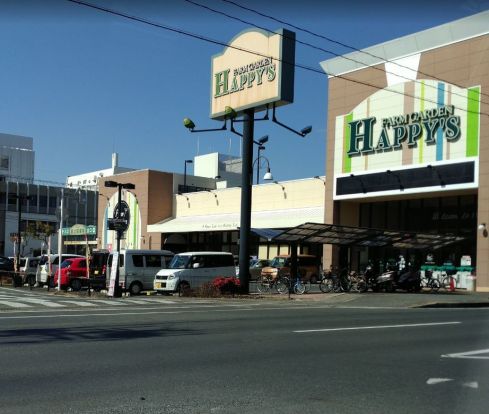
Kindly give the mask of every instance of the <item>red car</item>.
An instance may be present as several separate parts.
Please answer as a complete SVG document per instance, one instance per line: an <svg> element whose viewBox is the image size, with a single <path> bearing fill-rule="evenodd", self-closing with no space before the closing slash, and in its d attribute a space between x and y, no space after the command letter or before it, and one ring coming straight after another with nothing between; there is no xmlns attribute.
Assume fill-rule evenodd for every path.
<svg viewBox="0 0 489 414"><path fill-rule="evenodd" d="M61 264L60 269L57 270L54 277L54 282L55 286L58 286L58 280L59 272L61 272L61 288L65 289L69 287L75 288L74 284L80 284L80 281L75 278L87 278L87 271L86 258L81 257L79 258L73 258L64 260Z"/></svg>

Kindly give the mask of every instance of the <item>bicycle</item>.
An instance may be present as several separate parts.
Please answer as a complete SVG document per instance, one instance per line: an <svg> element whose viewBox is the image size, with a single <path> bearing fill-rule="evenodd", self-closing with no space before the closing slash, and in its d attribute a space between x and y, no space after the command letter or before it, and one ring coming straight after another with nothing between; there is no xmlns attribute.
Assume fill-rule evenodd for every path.
<svg viewBox="0 0 489 414"><path fill-rule="evenodd" d="M292 287L293 292L296 294L302 295L303 294L308 290L305 283L303 282L302 281L299 273L298 273L293 286Z"/></svg>
<svg viewBox="0 0 489 414"><path fill-rule="evenodd" d="M270 294L273 288L280 294L284 294L288 291L290 284L290 279L286 276L280 276L273 278L270 274L265 276L260 276L257 280L257 288L258 292L265 294Z"/></svg>
<svg viewBox="0 0 489 414"><path fill-rule="evenodd" d="M433 277L433 271L431 270L425 270L424 275L425 276L421 278L421 287L424 288L428 288L430 291L430 293L436 292L440 289L441 285L439 280L434 278Z"/></svg>
<svg viewBox="0 0 489 414"><path fill-rule="evenodd" d="M440 286L440 289L444 289L446 291L450 291L455 290L456 279L454 278L455 272L450 270L446 271L447 270L443 270L440 275L441 282L439 282Z"/></svg>
<svg viewBox="0 0 489 414"><path fill-rule="evenodd" d="M334 271L333 273L334 268L333 267L326 273L324 273L319 285L321 292L328 293L332 291L336 293L347 292L351 290L352 286L350 275L347 268L342 269L339 274L339 277ZM356 279L357 284L359 279Z"/></svg>

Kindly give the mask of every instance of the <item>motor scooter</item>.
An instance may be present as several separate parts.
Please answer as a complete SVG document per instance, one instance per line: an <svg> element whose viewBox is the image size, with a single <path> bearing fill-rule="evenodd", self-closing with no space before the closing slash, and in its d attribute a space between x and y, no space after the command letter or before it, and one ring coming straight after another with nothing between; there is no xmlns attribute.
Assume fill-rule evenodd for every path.
<svg viewBox="0 0 489 414"><path fill-rule="evenodd" d="M399 275L398 279L395 283L394 287L400 289L410 292L417 292L421 291L421 279L420 272L415 270L409 265L408 268L404 269L403 273Z"/></svg>
<svg viewBox="0 0 489 414"><path fill-rule="evenodd" d="M383 290L386 292L394 292L396 287L396 281L398 276L398 272L396 268L389 264L386 269L383 273L376 277L373 283L372 288L373 292L378 292Z"/></svg>

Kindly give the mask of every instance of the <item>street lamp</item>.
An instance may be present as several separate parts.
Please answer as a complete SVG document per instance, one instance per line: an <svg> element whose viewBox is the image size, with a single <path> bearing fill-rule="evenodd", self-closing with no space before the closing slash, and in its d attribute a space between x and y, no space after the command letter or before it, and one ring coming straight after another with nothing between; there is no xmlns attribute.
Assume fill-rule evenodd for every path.
<svg viewBox="0 0 489 414"><path fill-rule="evenodd" d="M184 165L184 192L187 192L186 177L187 179L187 164L191 164L194 162L191 160L185 160Z"/></svg>
<svg viewBox="0 0 489 414"><path fill-rule="evenodd" d="M15 271L20 273L20 257L21 235L21 209L22 205L25 200L32 200L33 196L29 195L24 195L13 193L9 193L9 196L17 200L18 212L18 218L17 235L16 242L17 246L16 255L16 267ZM15 282L14 285L15 287Z"/></svg>
<svg viewBox="0 0 489 414"><path fill-rule="evenodd" d="M261 151L266 149L266 147L262 144L265 144L268 140L268 135L265 135L257 141L253 141L254 144L258 145L258 154L257 159L261 158L260 157L260 153ZM256 183L258 186L259 182L259 175L260 165L258 162L257 167Z"/></svg>
<svg viewBox="0 0 489 414"><path fill-rule="evenodd" d="M266 161L267 165L267 171L262 179L268 181L273 180L273 177L271 173L270 167L270 163L267 157L263 156L258 156L254 161L252 166L252 170L254 167L256 163L258 168L259 168L260 162L262 159Z"/></svg>
<svg viewBox="0 0 489 414"><path fill-rule="evenodd" d="M118 202L114 211L116 216L114 219L116 220L111 230L116 230L117 240L116 248L117 250L117 255L116 272L114 284L114 288L113 297L122 297L122 291L119 284L120 243L122 235L127 229L129 223L128 220L124 221L124 216L126 212L122 213L121 202L122 189L135 189L135 185L131 183L119 183L115 181L109 181L104 182L105 187L118 188ZM127 289L127 279L125 275L124 288Z"/></svg>

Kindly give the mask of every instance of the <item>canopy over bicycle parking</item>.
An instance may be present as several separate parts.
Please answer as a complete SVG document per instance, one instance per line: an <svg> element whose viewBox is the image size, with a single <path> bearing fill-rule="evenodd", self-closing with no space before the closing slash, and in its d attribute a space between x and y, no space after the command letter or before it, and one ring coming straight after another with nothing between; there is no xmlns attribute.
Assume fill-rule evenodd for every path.
<svg viewBox="0 0 489 414"><path fill-rule="evenodd" d="M464 237L444 234L434 234L400 231L394 231L361 227L316 223L305 223L282 231L274 229L251 229L255 234L265 238L269 241L277 241L292 244L299 244L304 243L315 244L329 244L350 247L354 246L365 247L382 247L389 246L400 249L431 249L435 250L466 239Z"/></svg>

